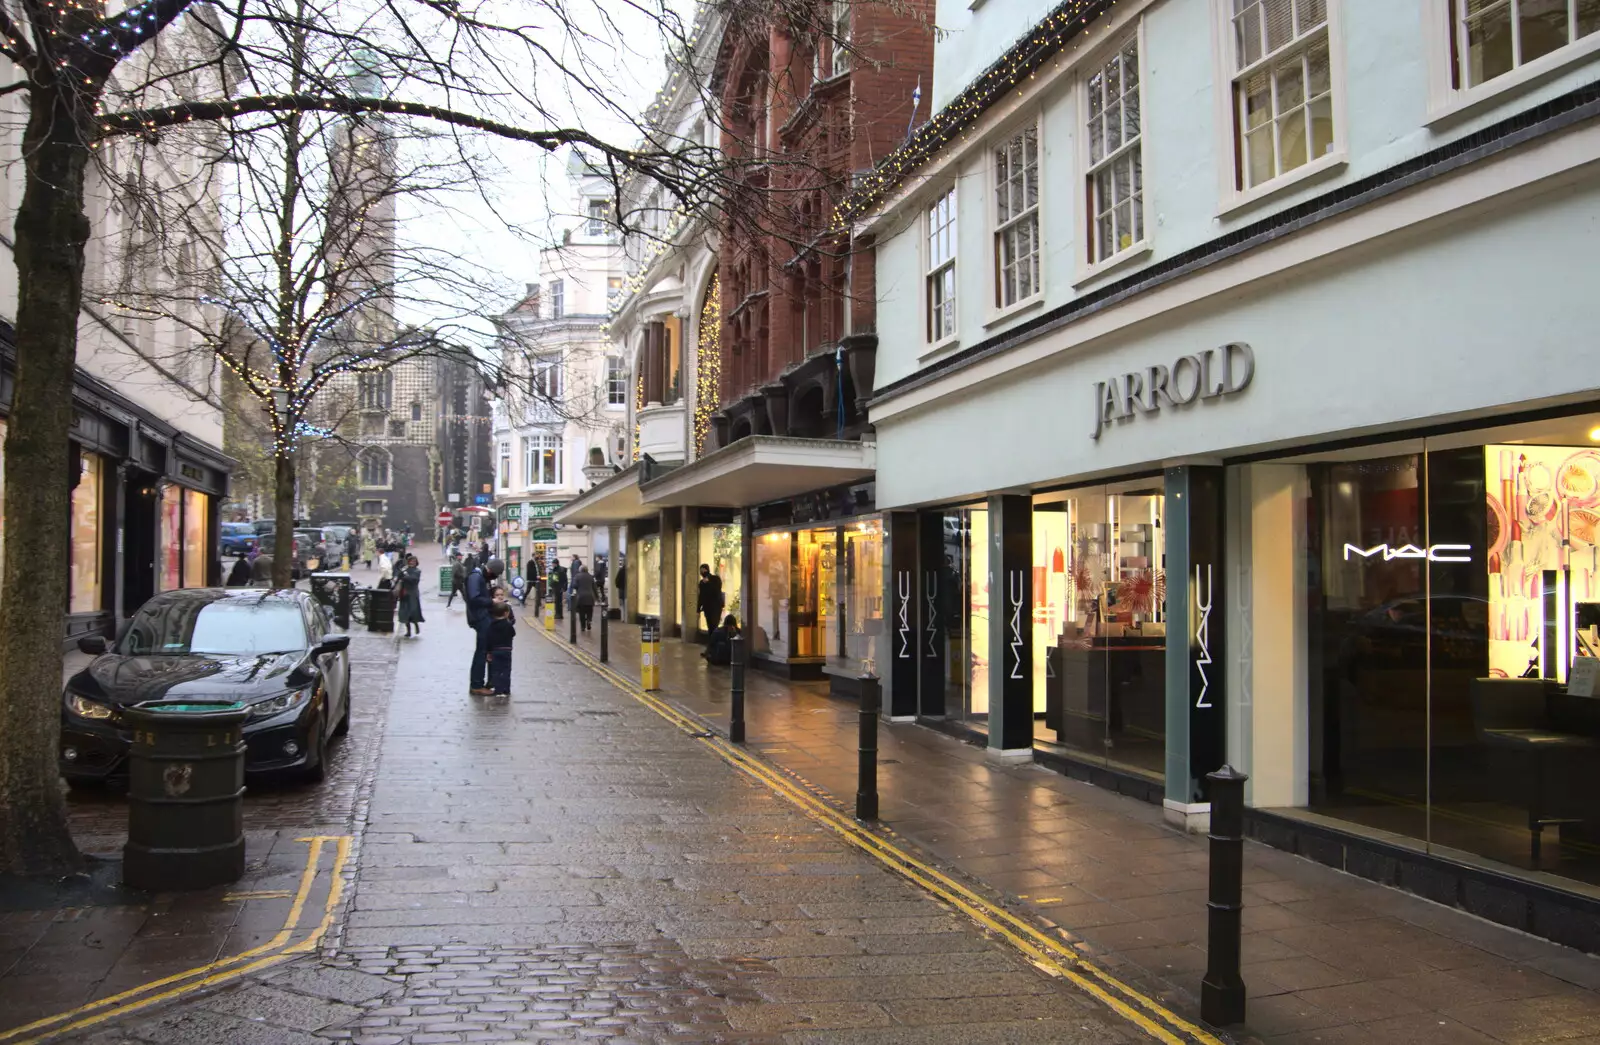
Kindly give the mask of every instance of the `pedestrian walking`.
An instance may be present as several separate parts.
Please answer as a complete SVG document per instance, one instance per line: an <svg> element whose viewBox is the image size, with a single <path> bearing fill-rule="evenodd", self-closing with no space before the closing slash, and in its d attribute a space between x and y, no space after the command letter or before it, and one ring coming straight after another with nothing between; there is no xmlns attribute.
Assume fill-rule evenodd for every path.
<svg viewBox="0 0 1600 1045"><path fill-rule="evenodd" d="M274 561L272 556L265 551L256 556L252 564L251 585L264 584L268 586L272 585L272 576Z"/></svg>
<svg viewBox="0 0 1600 1045"><path fill-rule="evenodd" d="M580 629L586 632L591 630L594 607L597 600L597 594L594 576L579 562L573 583L572 607L577 616Z"/></svg>
<svg viewBox="0 0 1600 1045"><path fill-rule="evenodd" d="M491 695L493 691L487 687L486 679L490 613L494 602L491 589L492 582L501 575L504 565L497 559L491 559L483 566L474 568L468 575L465 592L468 625L475 631L476 642L470 670L469 691L474 695Z"/></svg>
<svg viewBox="0 0 1600 1045"><path fill-rule="evenodd" d="M447 609L451 606L456 595L464 592L466 576L475 564L475 560L470 556L465 560L453 555L451 565L451 585L447 600Z"/></svg>
<svg viewBox="0 0 1600 1045"><path fill-rule="evenodd" d="M377 553L377 545L376 534L370 529L364 532L361 542L361 555L365 568L370 570Z"/></svg>
<svg viewBox="0 0 1600 1045"><path fill-rule="evenodd" d="M707 564L702 563L699 568L700 578L698 583L697 612L704 615L708 633L716 630L721 619L725 601L721 579L712 572Z"/></svg>
<svg viewBox="0 0 1600 1045"><path fill-rule="evenodd" d="M253 571L251 561L242 554L235 562L226 581L226 587L239 587L246 586L250 583Z"/></svg>
<svg viewBox="0 0 1600 1045"><path fill-rule="evenodd" d="M557 559L551 567L549 572L548 595L553 600L555 620L563 620L563 602L567 587L568 578L566 569Z"/></svg>
<svg viewBox="0 0 1600 1045"><path fill-rule="evenodd" d="M406 626L406 638L420 633L420 624L425 621L421 608L420 591L422 575L418 558L414 555L408 555L398 573L395 594L398 620Z"/></svg>
<svg viewBox="0 0 1600 1045"><path fill-rule="evenodd" d="M626 604L627 599L626 580L626 565L625 561L619 561L616 571L615 580L615 586L618 593L618 598L619 604Z"/></svg>
<svg viewBox="0 0 1600 1045"><path fill-rule="evenodd" d="M509 696L515 629L513 611L507 602L497 602L492 607L491 618L486 630L489 644L487 674L488 687L494 696Z"/></svg>
<svg viewBox="0 0 1600 1045"><path fill-rule="evenodd" d="M351 567L359 560L360 550L360 539L358 533L353 529L346 535L345 548L345 553Z"/></svg>

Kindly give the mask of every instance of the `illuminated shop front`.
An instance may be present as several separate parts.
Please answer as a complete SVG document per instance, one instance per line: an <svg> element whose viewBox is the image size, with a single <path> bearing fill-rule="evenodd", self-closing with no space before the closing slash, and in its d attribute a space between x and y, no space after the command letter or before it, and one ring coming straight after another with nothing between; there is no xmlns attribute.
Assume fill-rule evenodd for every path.
<svg viewBox="0 0 1600 1045"><path fill-rule="evenodd" d="M846 509L871 505L869 484L760 507L753 512L758 524L778 518L790 518L791 525L757 530L751 539L753 600L749 607L747 627L752 657L757 663L793 678L832 678L838 691L855 693L855 680L863 673L881 671L884 633L884 536L881 518L874 514L848 515Z"/></svg>
<svg viewBox="0 0 1600 1045"><path fill-rule="evenodd" d="M699 521L698 538L698 558L694 565L705 564L720 581L724 598L724 615L731 614L738 620L744 620L745 609L742 597L743 573L743 527L737 519L730 518L726 521L712 521L709 510L704 510ZM702 619L698 626L705 627Z"/></svg>
<svg viewBox="0 0 1600 1045"><path fill-rule="evenodd" d="M1267 775L1255 804L1298 818L1332 821L1453 859L1541 872L1600 886L1600 823L1590 797L1600 782L1600 687L1591 688L1600 635L1600 415L1586 415L1304 455L1229 469L1240 520L1239 559L1253 577L1251 602L1234 611L1259 630L1268 615L1288 613L1299 639L1260 668L1250 714L1241 716L1241 752ZM1305 682L1285 687L1261 682L1299 677ZM1258 631L1252 654L1266 654ZM1273 755L1279 737L1294 743Z"/></svg>

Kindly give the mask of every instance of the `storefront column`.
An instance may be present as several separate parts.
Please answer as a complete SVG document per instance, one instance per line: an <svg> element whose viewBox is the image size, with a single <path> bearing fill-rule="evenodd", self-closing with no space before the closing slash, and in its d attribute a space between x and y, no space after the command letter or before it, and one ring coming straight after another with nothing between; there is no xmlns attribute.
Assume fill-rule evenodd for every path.
<svg viewBox="0 0 1600 1045"><path fill-rule="evenodd" d="M683 623L682 640L686 642L696 642L704 621L697 608L698 600L700 529L698 508L693 507L681 508L683 553L677 574L680 585L680 619Z"/></svg>
<svg viewBox="0 0 1600 1045"><path fill-rule="evenodd" d="M622 605L622 593L616 581L618 569L625 557L625 550L622 545L622 527L615 523L607 525L607 555L608 559L606 577L607 594L606 599L608 607L618 607Z"/></svg>
<svg viewBox="0 0 1600 1045"><path fill-rule="evenodd" d="M918 686L920 698L918 712L922 717L943 718L946 714L946 675L945 652L948 623L943 619L943 608L953 603L954 593L946 588L957 584L953 573L947 568L943 512L925 512L918 515L918 530L920 582L918 589L919 606L916 618L919 635L918 648Z"/></svg>
<svg viewBox="0 0 1600 1045"><path fill-rule="evenodd" d="M127 556L126 538L128 506L129 466L122 462L108 475L108 515L110 523L109 532L112 542L111 595L110 608L113 624L120 624L126 604L127 592L126 562Z"/></svg>
<svg viewBox="0 0 1600 1045"><path fill-rule="evenodd" d="M920 646L918 639L917 558L918 552L917 515L913 512L888 512L884 518L884 530L888 548L884 558L885 572L884 590L888 593L885 616L886 664L879 667L885 682L885 710L892 720L913 720L918 710L918 670Z"/></svg>
<svg viewBox="0 0 1600 1045"><path fill-rule="evenodd" d="M661 510L660 541L660 606L662 631L666 635L683 635L679 613L679 585L677 578L680 568L677 551L681 529L682 510L676 507Z"/></svg>
<svg viewBox="0 0 1600 1045"><path fill-rule="evenodd" d="M1224 468L1211 465L1186 465L1167 468L1165 480L1167 606L1165 808L1168 821L1195 832L1208 829L1210 808L1203 777L1223 765L1226 758L1225 620L1226 616L1224 546Z"/></svg>
<svg viewBox="0 0 1600 1045"><path fill-rule="evenodd" d="M1031 755L1033 738L1032 633L1032 506L1031 497L1011 495L990 498L988 504L991 540L989 578L990 601L989 644L991 655L988 746L991 753L1006 756Z"/></svg>

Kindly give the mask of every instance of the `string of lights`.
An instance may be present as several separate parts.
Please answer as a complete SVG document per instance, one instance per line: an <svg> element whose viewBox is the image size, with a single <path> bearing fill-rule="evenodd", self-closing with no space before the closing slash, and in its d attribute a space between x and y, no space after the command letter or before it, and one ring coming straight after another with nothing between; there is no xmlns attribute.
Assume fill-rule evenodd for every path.
<svg viewBox="0 0 1600 1045"><path fill-rule="evenodd" d="M696 397L693 427L696 455L703 453L711 424L711 416L719 408L721 363L721 319L719 278L713 275L700 316L696 371Z"/></svg>
<svg viewBox="0 0 1600 1045"><path fill-rule="evenodd" d="M837 230L847 229L851 222L869 213L921 166L933 160L948 143L964 137L989 108L1026 81L1034 79L1040 69L1053 60L1058 62L1064 47L1116 4L1116 0L1064 0L955 97L911 134L907 142L880 162L836 208L832 219Z"/></svg>

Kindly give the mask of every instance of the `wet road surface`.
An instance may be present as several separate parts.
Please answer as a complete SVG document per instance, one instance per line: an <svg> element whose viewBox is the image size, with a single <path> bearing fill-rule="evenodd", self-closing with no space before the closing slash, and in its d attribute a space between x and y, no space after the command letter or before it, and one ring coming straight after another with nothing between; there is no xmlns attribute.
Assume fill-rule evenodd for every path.
<svg viewBox="0 0 1600 1045"><path fill-rule="evenodd" d="M350 758L370 776L370 805L360 776L326 796L267 803L259 814L331 822L346 806L356 835L353 873L337 923L316 954L66 1039L90 1042L356 1042L368 1045L486 1042L1086 1043L1142 1042L1135 1028L1073 988L1034 969L1017 954L716 757L709 749L521 626L510 698L469 697L466 679L471 637L460 611L429 600L424 636L397 640L398 664L373 759Z"/></svg>

